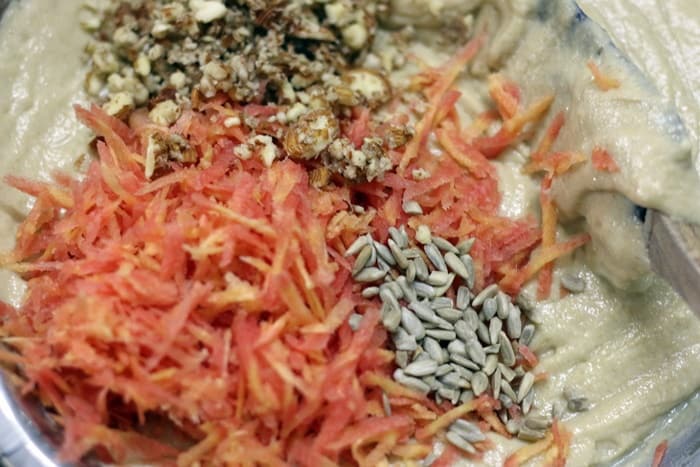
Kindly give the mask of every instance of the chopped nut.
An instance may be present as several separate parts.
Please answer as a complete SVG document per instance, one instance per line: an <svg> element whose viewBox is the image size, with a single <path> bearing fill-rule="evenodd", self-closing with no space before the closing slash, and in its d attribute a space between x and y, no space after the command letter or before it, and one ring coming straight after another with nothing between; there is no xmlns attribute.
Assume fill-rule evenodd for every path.
<svg viewBox="0 0 700 467"><path fill-rule="evenodd" d="M209 23L225 16L227 9L225 5L218 1L190 0L190 7L194 10L196 20L203 23Z"/></svg>
<svg viewBox="0 0 700 467"><path fill-rule="evenodd" d="M359 50L365 47L369 39L369 35L367 30L363 24L359 23L353 23L342 30L343 41L354 50Z"/></svg>
<svg viewBox="0 0 700 467"><path fill-rule="evenodd" d="M103 105L103 110L108 114L117 118L124 119L131 113L135 106L133 97L127 93L124 92L114 93L107 103Z"/></svg>
<svg viewBox="0 0 700 467"><path fill-rule="evenodd" d="M338 125L338 121L331 111L327 109L321 109L312 111L300 117L298 121L287 130L284 140L284 148L288 155L295 159L311 159L320 155L331 143L338 135L340 130Z"/></svg>
<svg viewBox="0 0 700 467"><path fill-rule="evenodd" d="M181 112L180 108L173 100L167 100L157 104L149 113L150 120L159 125L166 126L172 125L179 117Z"/></svg>
<svg viewBox="0 0 700 467"><path fill-rule="evenodd" d="M326 186L330 182L331 174L330 170L326 166L322 166L312 170L309 174L309 180L312 187L318 188L322 188Z"/></svg>
<svg viewBox="0 0 700 467"><path fill-rule="evenodd" d="M390 100L392 93L391 86L387 78L375 71L366 69L355 69L346 73L343 77L344 80L355 95L360 97L362 101L371 107L376 107Z"/></svg>

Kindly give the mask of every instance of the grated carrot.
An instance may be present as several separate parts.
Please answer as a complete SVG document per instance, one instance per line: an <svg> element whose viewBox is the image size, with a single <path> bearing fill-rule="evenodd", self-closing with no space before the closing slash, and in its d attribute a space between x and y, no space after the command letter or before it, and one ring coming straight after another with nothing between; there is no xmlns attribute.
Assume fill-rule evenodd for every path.
<svg viewBox="0 0 700 467"><path fill-rule="evenodd" d="M603 73L595 62L589 61L587 65L593 76L594 81L597 87L601 90L605 92L610 90L619 88L621 84L619 80L613 77L607 75Z"/></svg>
<svg viewBox="0 0 700 467"><path fill-rule="evenodd" d="M427 142L428 137L435 123L435 118L440 109L440 105L443 101L443 97L449 90L465 66L476 54L483 44L484 38L479 36L468 43L445 65L439 71L438 79L425 91L429 101L427 111L416 125L416 133L407 146L399 164L401 174L418 155Z"/></svg>
<svg viewBox="0 0 700 467"><path fill-rule="evenodd" d="M599 147L595 147L592 152L591 162L594 168L599 171L605 171L613 173L621 171L619 167L608 151L603 148Z"/></svg>
<svg viewBox="0 0 700 467"><path fill-rule="evenodd" d="M663 462L666 453L668 449L668 441L664 439L655 449L654 456L652 462L652 467L660 467Z"/></svg>

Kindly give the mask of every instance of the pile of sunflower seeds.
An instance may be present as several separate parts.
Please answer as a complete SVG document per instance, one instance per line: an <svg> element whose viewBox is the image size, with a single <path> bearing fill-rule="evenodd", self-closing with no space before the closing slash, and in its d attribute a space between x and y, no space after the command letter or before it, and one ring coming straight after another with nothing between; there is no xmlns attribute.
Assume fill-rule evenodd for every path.
<svg viewBox="0 0 700 467"><path fill-rule="evenodd" d="M532 307L524 298L516 304L494 284L473 295L475 277L474 262L469 253L475 241L470 238L456 245L431 233L427 226L420 226L416 231L416 242L411 243L404 227L390 229L386 244L377 241L369 234L359 237L348 249L346 256L356 256L352 272L355 281L364 285L362 295L366 298L379 297L382 303L382 323L391 334L397 367L393 375L395 380L407 387L433 397L438 402L464 403L486 393L501 401L502 407L498 414L508 431L523 440L532 441L543 438L552 418L533 412L535 375L521 366L516 358L518 346L531 344L536 327L526 318ZM479 435L467 436L468 428L454 425L448 433L448 440L465 451L470 451L469 445ZM361 315L355 314L349 318L351 327L356 328L361 320ZM417 211L419 207L404 205L404 211Z"/></svg>

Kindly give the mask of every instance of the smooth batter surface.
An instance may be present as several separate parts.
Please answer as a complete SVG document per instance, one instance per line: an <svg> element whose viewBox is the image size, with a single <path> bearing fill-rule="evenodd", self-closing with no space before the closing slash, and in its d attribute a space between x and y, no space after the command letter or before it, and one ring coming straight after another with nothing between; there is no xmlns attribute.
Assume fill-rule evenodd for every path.
<svg viewBox="0 0 700 467"><path fill-rule="evenodd" d="M619 291L590 272L581 253L571 261L562 262L559 267L584 275L588 284L586 292L538 307L539 334L534 344L542 356L541 368L551 373L551 380L539 388L537 404L546 411L553 400L560 399L564 386L574 386L592 400L592 411L564 419L575 434L569 466L605 464L637 445L673 407L690 397L700 386L700 323L668 288L656 280L642 293L631 294ZM84 151L90 135L78 126L70 106L83 99L81 53L85 39L77 23L78 1L24 0L10 10L0 29L0 75L9 86L0 87L0 173L46 178L54 168L72 169L78 156ZM700 71L686 68L700 52L700 5L693 1L586 0L584 6L601 15L617 41L649 73L665 95L677 103L689 129L692 144L696 146L700 113L696 92L700 94ZM537 184L518 172L526 154L513 150L499 165L504 195L503 212L517 217L537 206ZM27 198L3 187L0 191L0 249L10 249L17 223L27 211ZM430 15L438 16L458 5L467 13L476 2L394 1L408 12L418 12L425 26L434 24ZM0 298L17 303L21 296L21 282L5 273L0 274ZM499 447L485 457L486 465L497 465L517 443L499 441ZM499 47L515 46L504 38L482 60L496 64L500 59ZM698 409L685 409L686 419L663 429L668 433L693 420ZM516 19L500 26L513 32L524 26ZM506 1L496 1L493 13L510 11ZM649 464L649 450L636 458L640 465ZM597 212L601 222L621 213ZM411 13L396 22L411 22ZM620 249L631 243L621 239ZM647 443L653 451L655 439Z"/></svg>

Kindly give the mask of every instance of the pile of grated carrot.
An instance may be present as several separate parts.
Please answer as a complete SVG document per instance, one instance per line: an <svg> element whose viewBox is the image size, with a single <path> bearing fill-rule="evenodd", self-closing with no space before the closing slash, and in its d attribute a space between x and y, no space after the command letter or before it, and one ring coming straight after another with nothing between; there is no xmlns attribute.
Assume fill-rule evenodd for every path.
<svg viewBox="0 0 700 467"><path fill-rule="evenodd" d="M169 129L134 118L129 126L96 108L76 108L79 118L96 133L98 157L80 180L57 173L52 184L9 177L7 182L36 199L33 209L18 229L16 248L2 257L2 263L27 279L27 293L21 307L0 307L0 335L17 353L0 352L0 361L19 367L18 382L24 392L37 395L64 431L61 458L74 461L89 454L108 462L134 462L320 466L344 464L379 465L391 458L422 459L431 452L433 440L455 419L466 418L508 436L495 414L501 403L486 395L456 408L440 406L392 381L393 355L380 322L379 304L362 298L342 253L357 236L370 231L383 241L390 226L427 224L438 235L451 240L476 237L472 253L477 266L477 290L497 281L514 293L543 267L587 241L585 236L559 244L549 234L546 243L536 219L512 220L499 215L500 194L495 169L490 160L521 139L524 126L539 121L553 99L548 97L528 108L521 108L518 86L496 77L490 87L497 108L463 127L455 107L459 94L453 83L482 40L476 39L442 67L425 69L415 82L430 104L409 145L390 154L400 170L372 183L331 185L322 189L311 188L305 166L287 159L267 167L256 157L240 160L232 150L249 136L242 127L226 127L225 119L244 113L273 114L278 110L258 105L240 106L220 96L185 114ZM151 181L144 176L145 145L151 132L170 132L185 138L198 153L197 165L172 164L168 172ZM554 460L564 459L569 436L560 424L549 438L511 461L525 462L533 454L547 451ZM355 142L384 130L359 108L343 129ZM400 206L409 199L419 202L425 214L408 218ZM425 146L433 132L445 157L434 157ZM549 142L542 143L537 170L550 165ZM352 332L346 318L353 312L364 315L359 331ZM431 172L430 178L416 180L404 175L417 167ZM490 123L501 120L503 130L491 138L483 135ZM456 452L448 447L440 461L446 463ZM476 446L482 452L492 447L487 441ZM556 215L544 222L550 232ZM519 356L536 364L535 354Z"/></svg>

